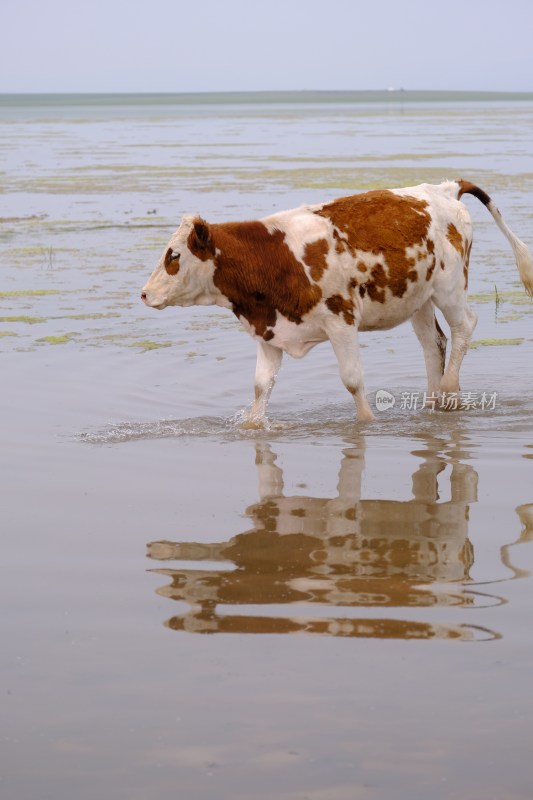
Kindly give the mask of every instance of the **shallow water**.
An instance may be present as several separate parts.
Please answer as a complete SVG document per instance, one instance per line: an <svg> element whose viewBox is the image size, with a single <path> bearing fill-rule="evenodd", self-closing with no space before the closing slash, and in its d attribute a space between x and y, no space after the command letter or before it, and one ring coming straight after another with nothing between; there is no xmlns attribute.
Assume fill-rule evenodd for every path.
<svg viewBox="0 0 533 800"><path fill-rule="evenodd" d="M357 426L328 345L319 346L302 361L284 361L264 431L243 431L239 424L252 390L255 348L230 315L217 309L150 311L139 304L138 293L183 212L199 211L210 220L240 219L373 186L406 184L463 175L491 193L512 229L531 245L533 102L383 99L365 102L284 103L279 96L268 103L160 103L2 102L0 150L4 157L0 202L0 361L2 368L2 616L0 793L7 800L179 797L206 799L350 800L354 798L520 800L531 797L532 673L531 612L533 549L532 303L521 291L508 246L481 205L468 198L475 230L470 289L479 321L462 373L461 409L451 412L423 410L424 370L420 349L409 327L362 337L368 397L385 389L396 401L371 424Z"/></svg>

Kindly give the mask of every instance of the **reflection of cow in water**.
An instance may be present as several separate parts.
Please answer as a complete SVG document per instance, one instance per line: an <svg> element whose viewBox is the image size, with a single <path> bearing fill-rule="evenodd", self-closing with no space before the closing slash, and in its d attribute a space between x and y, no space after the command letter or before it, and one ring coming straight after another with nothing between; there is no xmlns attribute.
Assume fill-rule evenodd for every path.
<svg viewBox="0 0 533 800"><path fill-rule="evenodd" d="M338 496L332 499L283 495L283 475L268 444L256 444L256 461L261 501L245 510L253 524L249 530L218 544L155 542L147 546L150 559L226 563L230 569L157 569L158 573L169 576L173 582L157 591L162 595L189 604L190 611L169 621L170 627L200 632L280 632L303 631L353 636L393 636L427 638L435 636L470 638L472 632L463 626L445 626L371 614L370 618L358 619L348 616L331 620L331 607L378 609L388 608L405 608L441 605L474 605L477 596L463 588L473 561L473 549L468 537L468 507L476 500L477 474L471 465L458 462L439 439L428 439L423 462L413 476L413 497L410 501L361 500L360 493L364 463L362 446L344 449L339 475ZM290 617L257 612L234 615L228 606L253 607L307 603L307 608L292 605ZM438 502L438 475L451 464L449 501ZM313 617L301 615L313 605ZM222 613L216 613L217 607L226 607Z"/></svg>

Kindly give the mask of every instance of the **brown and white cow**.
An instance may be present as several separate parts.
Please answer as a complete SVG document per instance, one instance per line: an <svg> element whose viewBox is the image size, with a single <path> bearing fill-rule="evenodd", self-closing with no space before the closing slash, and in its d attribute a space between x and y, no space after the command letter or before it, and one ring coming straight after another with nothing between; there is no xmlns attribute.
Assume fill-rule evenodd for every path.
<svg viewBox="0 0 533 800"><path fill-rule="evenodd" d="M410 319L424 352L429 393L459 391L459 370L477 320L467 303L468 266L472 241L472 225L467 209L459 199L466 193L474 195L486 206L513 249L520 277L528 293L533 294L533 262L528 248L510 231L489 196L481 189L464 180L390 190L378 190L341 198L322 205L306 205L253 221L209 224L199 217L185 216L140 295L145 304L160 310L168 306L216 305L231 309L247 331L258 343L254 402L249 413L250 423L263 419L283 353L302 358L314 346L329 339L338 361L341 379L355 400L360 421L369 421L374 417L364 393L357 332L390 329ZM445 369L446 339L435 317L435 307L439 308L450 328L452 343L449 361Z"/></svg>

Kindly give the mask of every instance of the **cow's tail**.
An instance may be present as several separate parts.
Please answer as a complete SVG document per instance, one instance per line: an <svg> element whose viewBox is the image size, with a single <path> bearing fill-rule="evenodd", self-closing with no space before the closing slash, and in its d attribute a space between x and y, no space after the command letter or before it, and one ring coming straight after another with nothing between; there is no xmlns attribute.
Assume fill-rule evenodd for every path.
<svg viewBox="0 0 533 800"><path fill-rule="evenodd" d="M457 198L459 200L464 193L472 194L486 206L500 229L509 242L513 251L520 277L525 288L529 295L533 295L533 260L530 252L528 248L509 228L505 222L499 210L488 195L482 189L467 181L463 180L456 181L459 188Z"/></svg>

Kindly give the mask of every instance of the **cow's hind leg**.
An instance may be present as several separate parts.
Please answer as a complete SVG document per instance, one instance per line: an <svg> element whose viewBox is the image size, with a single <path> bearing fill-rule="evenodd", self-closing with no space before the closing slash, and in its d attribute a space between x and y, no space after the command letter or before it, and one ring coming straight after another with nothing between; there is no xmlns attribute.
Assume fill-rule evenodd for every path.
<svg viewBox="0 0 533 800"><path fill-rule="evenodd" d="M283 351L276 347L265 342L258 341L257 356L255 376L255 398L252 407L246 414L244 424L246 426L255 427L261 425L264 421L268 403L282 359Z"/></svg>
<svg viewBox="0 0 533 800"><path fill-rule="evenodd" d="M468 349L472 334L477 322L477 314L467 305L466 295L462 294L460 298L455 297L452 302L442 302L435 297L435 303L442 312L450 328L451 334L451 351L449 360L440 384L441 391L448 393L460 391L459 372L464 357Z"/></svg>
<svg viewBox="0 0 533 800"><path fill-rule="evenodd" d="M358 331L356 327L346 325L341 329L336 328L327 332L338 361L341 378L348 391L353 395L356 404L357 416L360 421L370 421L374 419L374 415L364 393L363 372L360 361L358 337Z"/></svg>
<svg viewBox="0 0 533 800"><path fill-rule="evenodd" d="M413 316L411 320L414 331L423 349L426 368L429 394L435 394L439 392L442 378L445 367L445 363L447 339L439 325L434 312L434 305L432 300L428 300Z"/></svg>

